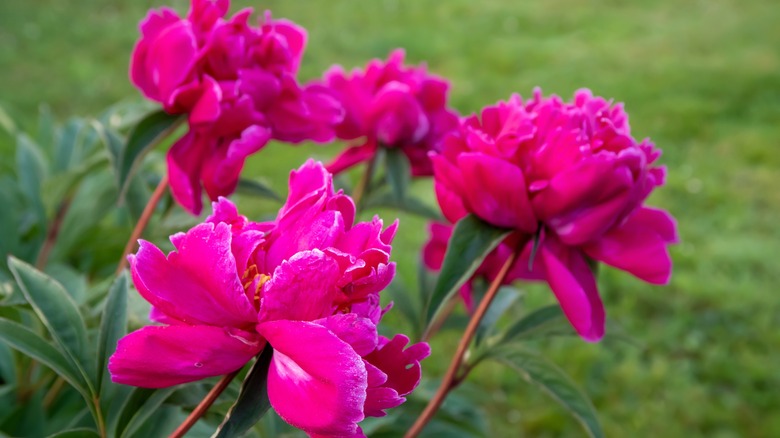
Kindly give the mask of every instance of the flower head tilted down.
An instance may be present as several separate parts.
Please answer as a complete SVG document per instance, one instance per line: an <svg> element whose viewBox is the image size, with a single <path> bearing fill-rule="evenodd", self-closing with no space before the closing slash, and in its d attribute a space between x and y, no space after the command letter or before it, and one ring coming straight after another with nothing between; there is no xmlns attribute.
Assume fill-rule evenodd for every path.
<svg viewBox="0 0 780 438"><path fill-rule="evenodd" d="M142 241L138 253L130 256L133 281L140 294L153 305L150 318L161 325L147 326L122 338L108 365L114 382L145 387L164 387L239 370L269 343L274 349L266 384L271 405L283 419L313 436L362 436L358 423L367 416L383 416L386 409L400 405L421 380L420 361L430 353L427 343L408 345L409 338L401 334L389 339L377 334L377 327L386 309L380 308L379 293L392 281L396 265L388 259L397 224L384 228L381 219L355 223L355 208L351 198L333 190L332 177L321 164L310 161L291 174L289 198L274 221L262 223L250 222L224 197L213 204L213 214L189 231L171 236L175 250L167 256L151 243Z"/></svg>
<svg viewBox="0 0 780 438"><path fill-rule="evenodd" d="M202 208L201 185L212 200L231 194L235 189L246 157L262 149L271 138L292 143L307 140L326 142L334 138L334 125L343 119L343 109L331 92L321 85L300 85L296 77L307 39L306 30L288 20L275 20L267 13L256 28L248 23L253 9L243 9L229 19L223 18L229 7L229 0L192 0L189 14L184 19L168 8L152 11L140 25L141 36L133 52L130 69L131 80L147 98L161 103L167 113L188 115L189 131L171 147L167 159L171 191L177 202L190 212L198 214Z"/></svg>
<svg viewBox="0 0 780 438"><path fill-rule="evenodd" d="M344 107L346 117L336 128L336 135L339 139L355 141L354 145L345 150L328 165L329 172L338 173L350 167L373 158L380 147L400 149L408 158L413 176L432 176L432 169L428 153L437 150L443 136L458 127L458 115L446 105L449 82L427 72L424 66L413 67L404 65L404 51L399 49L392 52L387 61L375 59L368 64L364 70L356 69L348 74L339 66L332 67L324 76L323 83L338 99Z"/></svg>
<svg viewBox="0 0 780 438"><path fill-rule="evenodd" d="M676 224L668 212L644 206L644 202L654 188L664 183L665 168L653 165L661 153L647 140L638 142L631 136L627 116L622 106L592 95L587 89L578 91L571 102L565 102L556 96L544 98L538 89L531 100L524 101L517 95L464 120L459 130L445 139L440 153L433 156L436 195L445 217L453 223L470 213L495 226L515 230L488 258L477 273L491 279L496 277L500 266L520 244L522 253L507 277L507 283L519 278L543 280L548 283L573 327L585 340L596 341L603 337L605 322L604 309L589 262L599 261L628 272L649 283L665 284L671 276L671 260L667 246L677 241ZM426 263L433 268L439 268L450 232L445 225L432 225L432 238L425 251Z"/></svg>

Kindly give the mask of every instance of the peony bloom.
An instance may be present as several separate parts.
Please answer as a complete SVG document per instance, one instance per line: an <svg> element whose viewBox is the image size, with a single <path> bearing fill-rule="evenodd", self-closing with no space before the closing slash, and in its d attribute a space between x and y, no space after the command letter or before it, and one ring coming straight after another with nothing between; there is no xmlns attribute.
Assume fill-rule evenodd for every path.
<svg viewBox="0 0 780 438"><path fill-rule="evenodd" d="M604 310L588 260L597 260L626 271L645 281L655 284L667 283L671 274L671 260L666 246L677 241L675 221L667 212L643 206L645 200L654 188L664 183L665 168L652 165L661 153L647 140L638 142L631 136L627 116L623 108L583 90L578 91L570 104L555 96L545 99L537 89L533 99L524 103L517 94L509 100L484 109L479 117L473 116L463 121L459 131L445 139L441 153L433 156L436 195L445 217L453 223L470 212L495 226L517 230L486 261L480 271L489 278L495 277L501 265L517 245L522 244L522 254L507 279L543 279L547 281L573 327L585 340L598 341L604 334ZM429 266L436 266L437 251L443 255L440 243L429 247ZM532 268L528 269L535 234L539 237L539 246ZM439 237L446 232L437 230Z"/></svg>
<svg viewBox="0 0 780 438"><path fill-rule="evenodd" d="M424 67L407 67L403 65L404 51L399 49L392 52L387 62L372 60L364 70L357 69L347 75L340 66L334 67L324 75L324 84L334 92L345 108L345 118L336 128L336 137L345 140L356 140L356 145L349 148L337 157L328 167L331 172L337 173L361 162L370 160L377 152L379 147L400 148L409 159L413 176L429 176L433 174L428 153L437 150L443 136L458 126L458 115L447 106L447 96L448 82L426 72Z"/></svg>
<svg viewBox="0 0 780 438"><path fill-rule="evenodd" d="M296 76L306 42L306 30L286 20L272 20L268 13L256 28L248 24L252 9L244 9L228 20L224 18L229 6L229 0L192 0L190 11L184 19L168 8L150 12L140 26L142 36L133 52L130 69L131 80L145 96L160 103L169 114L187 114L190 130L171 147L168 156L170 185L173 196L188 211L198 215L201 209L201 183L212 200L233 193L246 157L262 149L271 138L292 142L308 140L324 142L334 138L334 124L342 120L342 108L329 91L319 85L300 86Z"/></svg>
<svg viewBox="0 0 780 438"><path fill-rule="evenodd" d="M427 343L408 346L408 338L400 334L389 340L377 334L377 325L386 310L379 306L379 293L392 281L396 265L388 260L397 224L384 229L380 218L354 224L355 208L350 198L333 190L332 179L320 163L310 161L291 174L289 198L273 222L259 223L248 221L231 202L223 198L213 204L214 213L190 231L170 237L176 250L166 256L152 244L142 241L138 254L129 256L135 286L153 307L150 318L163 325L145 327L121 339L108 365L114 382L145 387L163 387L223 374L241 368L268 343L274 350L268 376L268 393L271 404L283 419L313 436L362 436L358 423L367 416L385 416L385 410L400 405L420 381L420 361L430 353Z"/></svg>

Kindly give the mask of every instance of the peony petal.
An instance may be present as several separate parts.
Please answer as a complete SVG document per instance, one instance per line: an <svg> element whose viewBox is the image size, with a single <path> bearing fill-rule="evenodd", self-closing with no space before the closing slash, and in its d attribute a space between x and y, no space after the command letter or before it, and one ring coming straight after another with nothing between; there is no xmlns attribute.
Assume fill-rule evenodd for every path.
<svg viewBox="0 0 780 438"><path fill-rule="evenodd" d="M598 293L595 280L585 259L578 250L564 247L548 239L543 244L540 250L541 259L546 271L546 278L564 313L578 334L585 340L591 342L599 341L604 335L605 321L604 308Z"/></svg>
<svg viewBox="0 0 780 438"><path fill-rule="evenodd" d="M667 284L671 276L672 262L667 246L667 242L675 242L677 237L674 221L669 214L663 211L646 208L642 208L637 211L621 226L608 232L599 240L583 247L584 251L591 257L615 267L629 272L639 278L653 284Z"/></svg>
<svg viewBox="0 0 780 438"><path fill-rule="evenodd" d="M432 154L431 159L434 171L434 186L436 197L445 218L454 224L469 213L465 207L462 193L466 191L463 187L463 176L458 168L451 163L444 155Z"/></svg>
<svg viewBox="0 0 780 438"><path fill-rule="evenodd" d="M108 367L112 380L116 383L151 388L161 388L229 373L240 368L262 349L263 343L259 335L239 330L207 326L177 326L148 326L132 333L119 340L116 351L109 359Z"/></svg>
<svg viewBox="0 0 780 438"><path fill-rule="evenodd" d="M463 153L456 159L463 176L463 183L468 189L464 194L468 204L474 213L485 221L497 226L516 229L529 233L535 232L538 226L537 221L529 200L524 175L520 168L501 159L478 153Z"/></svg>
<svg viewBox="0 0 780 438"><path fill-rule="evenodd" d="M326 328L343 341L348 343L356 353L362 357L370 353L376 349L378 341L377 329L374 323L370 319L361 317L353 313L337 314L314 322Z"/></svg>
<svg viewBox="0 0 780 438"><path fill-rule="evenodd" d="M140 294L154 306L167 315L187 323L237 327L252 326L256 320L256 312L246 297L236 270L235 260L231 252L231 236L230 225L223 223L216 224L205 223L196 226L177 239L178 252L172 252L167 258L159 249L149 242L141 241L138 253L129 258L134 282Z"/></svg>
<svg viewBox="0 0 780 438"><path fill-rule="evenodd" d="M349 147L342 152L329 163L327 165L328 172L335 174L340 173L362 162L370 160L377 153L377 144L373 141L367 141L366 143L356 146Z"/></svg>
<svg viewBox="0 0 780 438"><path fill-rule="evenodd" d="M203 139L190 131L174 143L167 155L167 160L170 190L173 196L180 205L192 214L198 215L202 208L200 176L202 166L209 148L208 143Z"/></svg>
<svg viewBox="0 0 780 438"><path fill-rule="evenodd" d="M420 362L430 354L430 346L426 343L418 343L405 348L409 341L408 337L398 334L388 341L378 349L365 357L366 361L377 367L387 375L388 379L384 386L394 389L401 396L411 393L419 383L421 376L421 369Z"/></svg>
<svg viewBox="0 0 780 438"><path fill-rule="evenodd" d="M280 264L274 271L271 278L263 287L259 318L260 322L286 319L310 321L332 315L335 309L335 300L340 294L337 283L341 276L338 263L321 251L315 249L298 253Z"/></svg>
<svg viewBox="0 0 780 438"><path fill-rule="evenodd" d="M273 321L260 324L257 331L275 348L268 376L268 394L271 404L277 413L290 424L309 433L333 436L351 435L357 432L357 423L364 418L363 408L366 398L367 372L362 359L350 346L324 327L311 322L297 321Z"/></svg>

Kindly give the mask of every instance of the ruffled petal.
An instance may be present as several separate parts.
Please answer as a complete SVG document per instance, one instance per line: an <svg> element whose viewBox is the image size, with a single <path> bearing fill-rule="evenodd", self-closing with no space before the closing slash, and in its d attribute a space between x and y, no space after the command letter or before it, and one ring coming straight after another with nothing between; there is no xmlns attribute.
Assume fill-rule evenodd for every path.
<svg viewBox="0 0 780 438"><path fill-rule="evenodd" d="M312 322L296 321L275 321L259 324L258 331L275 348L268 376L268 394L271 404L277 413L290 424L311 434L334 436L351 436L358 431L357 423L364 418L363 407L366 399L367 371L362 359L351 347L326 328Z"/></svg>
<svg viewBox="0 0 780 438"><path fill-rule="evenodd" d="M148 326L132 333L119 340L116 351L109 360L108 367L112 379L115 383L150 388L160 388L198 380L208 377L226 374L239 369L261 350L264 344L258 335L240 330L206 326L177 326Z"/></svg>
<svg viewBox="0 0 780 438"><path fill-rule="evenodd" d="M145 299L164 313L185 323L238 327L252 325L256 320L256 313L246 296L236 270L235 260L231 252L231 238L230 225L223 223L216 224L204 223L195 227L177 239L178 252L172 252L167 258L155 245L142 240L137 254L129 257L133 279L137 289Z"/></svg>
<svg viewBox="0 0 780 438"><path fill-rule="evenodd" d="M263 287L259 318L260 322L284 319L312 321L332 314L335 309L335 300L340 294L337 283L341 275L338 263L332 258L317 249L309 251L304 251L296 254L275 269L270 280Z"/></svg>
<svg viewBox="0 0 780 438"><path fill-rule="evenodd" d="M552 244L548 240L542 246L540 255L546 271L546 278L564 313L578 334L586 341L595 342L600 340L603 336L605 328L605 316L603 304L600 298L593 275L583 256L578 250Z"/></svg>
<svg viewBox="0 0 780 438"><path fill-rule="evenodd" d="M483 154L471 153L464 153L459 156L457 161L463 175L463 180L468 189L463 193L473 212L485 221L497 226L516 229L529 233L535 232L538 226L537 221L529 200L524 175L520 168L503 160Z"/></svg>
<svg viewBox="0 0 780 438"><path fill-rule="evenodd" d="M637 277L652 284L668 284L673 264L666 244L677 241L675 222L667 212L646 208L641 208L634 213L623 225L609 232L597 241L582 247L590 257L631 273Z"/></svg>

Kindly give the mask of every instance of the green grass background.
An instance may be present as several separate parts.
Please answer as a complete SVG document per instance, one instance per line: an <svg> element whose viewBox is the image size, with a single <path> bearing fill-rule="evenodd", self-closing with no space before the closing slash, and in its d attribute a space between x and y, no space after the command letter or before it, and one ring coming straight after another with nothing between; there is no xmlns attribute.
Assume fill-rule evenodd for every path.
<svg viewBox="0 0 780 438"><path fill-rule="evenodd" d="M568 97L580 86L626 103L635 137L650 137L665 151L661 161L669 167L668 184L651 197L650 203L670 210L678 219L682 243L672 249L676 269L670 287L651 287L619 271L603 269L599 281L610 319L635 341L629 344L614 337L592 346L573 338L555 339L539 348L574 377L593 398L609 437L780 437L780 302L777 298L780 194L780 4L772 0L648 1L498 0L252 1L234 1L234 8L252 5L297 22L308 28L310 39L301 74L305 80L316 77L333 62L352 68L397 47L406 47L410 62L427 62L431 70L452 80L452 104L467 114L516 92L529 96L534 86ZM91 114L119 99L140 99L125 74L130 52L137 35L136 24L149 7L162 5L163 1L73 0L0 0L0 99L25 126L33 127L39 104L46 101L59 117ZM474 376L485 395L483 404L493 436L580 436L580 428L560 408L507 370L489 365ZM282 188L286 174L309 154L325 158L336 149L272 145L249 161L247 174L266 177ZM422 221L403 218L394 255L404 280L413 281L418 248L425 237ZM434 354L424 365L429 375L439 374L449 359L451 338L434 344ZM530 306L551 302L545 288L532 288L528 300ZM421 196L432 200L428 183L415 185ZM186 1L166 2L184 12Z"/></svg>

